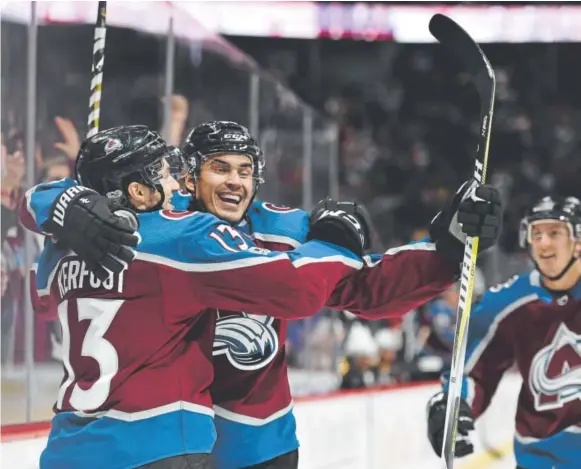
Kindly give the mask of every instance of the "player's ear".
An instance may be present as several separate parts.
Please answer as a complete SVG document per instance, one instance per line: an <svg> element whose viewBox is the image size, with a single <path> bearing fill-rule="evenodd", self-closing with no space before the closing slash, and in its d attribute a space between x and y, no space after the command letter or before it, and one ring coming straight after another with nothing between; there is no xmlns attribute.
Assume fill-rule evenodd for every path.
<svg viewBox="0 0 581 469"><path fill-rule="evenodd" d="M127 191L129 202L136 208L140 210L147 208L147 204L149 196L149 188L143 184L136 182L132 182L127 186Z"/></svg>

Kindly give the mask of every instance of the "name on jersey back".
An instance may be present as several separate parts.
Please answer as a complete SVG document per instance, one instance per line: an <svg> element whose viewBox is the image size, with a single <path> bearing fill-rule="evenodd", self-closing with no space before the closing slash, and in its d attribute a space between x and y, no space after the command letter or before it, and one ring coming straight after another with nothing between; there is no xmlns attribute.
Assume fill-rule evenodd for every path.
<svg viewBox="0 0 581 469"><path fill-rule="evenodd" d="M110 275L107 280L102 281L93 274L89 270L84 262L77 258L68 258L60 264L58 269L57 280L60 295L62 299L68 293L73 290L104 289L110 291L114 291L121 293L123 289L123 281L124 271L117 275Z"/></svg>

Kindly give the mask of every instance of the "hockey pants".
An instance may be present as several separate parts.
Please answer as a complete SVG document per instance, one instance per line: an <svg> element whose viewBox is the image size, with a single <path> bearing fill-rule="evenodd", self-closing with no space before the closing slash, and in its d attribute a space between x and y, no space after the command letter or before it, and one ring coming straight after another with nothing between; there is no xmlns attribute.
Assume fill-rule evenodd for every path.
<svg viewBox="0 0 581 469"><path fill-rule="evenodd" d="M212 459L210 454L191 454L187 455L182 455L168 458L141 466L136 469L215 469Z"/></svg>
<svg viewBox="0 0 581 469"><path fill-rule="evenodd" d="M287 453L265 462L250 466L243 469L298 469L298 450L294 450L293 452Z"/></svg>

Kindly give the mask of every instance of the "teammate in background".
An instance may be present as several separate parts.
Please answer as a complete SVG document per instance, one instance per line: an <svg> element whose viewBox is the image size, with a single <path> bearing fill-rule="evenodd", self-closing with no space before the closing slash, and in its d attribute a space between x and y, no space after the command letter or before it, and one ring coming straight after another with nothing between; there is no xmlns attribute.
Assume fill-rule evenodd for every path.
<svg viewBox="0 0 581 469"><path fill-rule="evenodd" d="M537 268L530 273L514 277L504 284L490 288L471 314L459 423L456 456L464 456L473 452L473 447L467 432L474 428L474 422L487 408L505 371L515 362L523 379L516 415L515 456L519 469L579 469L581 462L581 263L579 256L581 245L581 202L575 198L545 197L533 207L522 222L520 230L520 245L528 249ZM428 404L428 436L436 453L441 453L446 409L446 384L443 391L434 396Z"/></svg>
<svg viewBox="0 0 581 469"><path fill-rule="evenodd" d="M296 468L298 463L298 444L284 353L287 323L275 311L258 316L253 300L241 308L219 308L214 347L215 378L211 388L218 434L214 455L219 469L258 468ZM263 176L264 160L255 140L244 127L232 122L210 122L196 127L189 135L183 150L188 162L190 174L186 179L187 190L192 194L190 209L211 213L243 231L262 247L278 251L289 251L324 233L328 240L346 236L347 230L334 218L342 213L363 225L359 247L366 246L367 231L362 210L357 204L322 201L310 216L301 210L253 201ZM483 249L490 247L498 237L501 211L498 193L486 186L475 188L473 184L465 184L446 208L431 224L432 240L390 250L385 255L365 257L365 268L345 278L337 288L330 286L326 306L375 317L403 314L447 289L453 282L463 255L464 235L480 235ZM71 248L83 250L86 238L73 236L67 240ZM87 212L86 224L96 224L101 214ZM47 205L46 200L35 205L38 211ZM230 289L231 282L222 283ZM465 222L462 229L457 222Z"/></svg>
<svg viewBox="0 0 581 469"><path fill-rule="evenodd" d="M313 222L311 240L290 253L271 253L257 247L252 240L210 213L171 211L170 196L179 187L169 169L182 170L180 164L172 165L172 155L159 135L144 126L124 126L101 132L82 143L77 160L76 175L82 186L66 180L38 186L28 191L24 217L33 216L38 226L52 235L40 256L36 280L40 297L49 296L56 302L63 333L64 380L58 392L51 432L40 462L41 469L89 469L146 467L150 469L209 468L216 435L210 391L213 376L212 353L217 308L232 310L247 308L256 313L285 317L313 315L321 309L331 289L349 272L362 267L363 237L350 219L337 213ZM90 272L86 263L66 245L67 240L80 238L90 243L76 246L92 263L102 259L92 251L113 253L105 262L114 269L131 260L130 248L135 247L138 255L128 268L102 278ZM107 199L98 193L106 194L115 209L138 211L139 241L107 208ZM331 221L336 232L332 240L356 246L357 255L342 247L317 240ZM252 162L241 170L250 181L256 173ZM46 210L36 209L48 200L57 200ZM342 223L351 225L342 231ZM109 238L98 237L103 231Z"/></svg>

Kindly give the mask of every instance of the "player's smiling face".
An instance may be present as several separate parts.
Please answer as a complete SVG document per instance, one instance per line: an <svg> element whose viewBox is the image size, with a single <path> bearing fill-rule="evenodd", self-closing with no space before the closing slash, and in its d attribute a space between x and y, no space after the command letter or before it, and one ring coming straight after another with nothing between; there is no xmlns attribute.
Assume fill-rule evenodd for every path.
<svg viewBox="0 0 581 469"><path fill-rule="evenodd" d="M253 191L254 184L253 173L253 163L250 157L237 154L220 154L208 158L202 165L199 178L196 182L196 195L203 203L208 211L218 217L231 223L238 223L248 208Z"/></svg>
<svg viewBox="0 0 581 469"><path fill-rule="evenodd" d="M574 244L568 224L560 221L540 221L533 224L530 230L530 241L533 257L543 274L548 277L552 277L560 274L570 261L573 252Z"/></svg>

